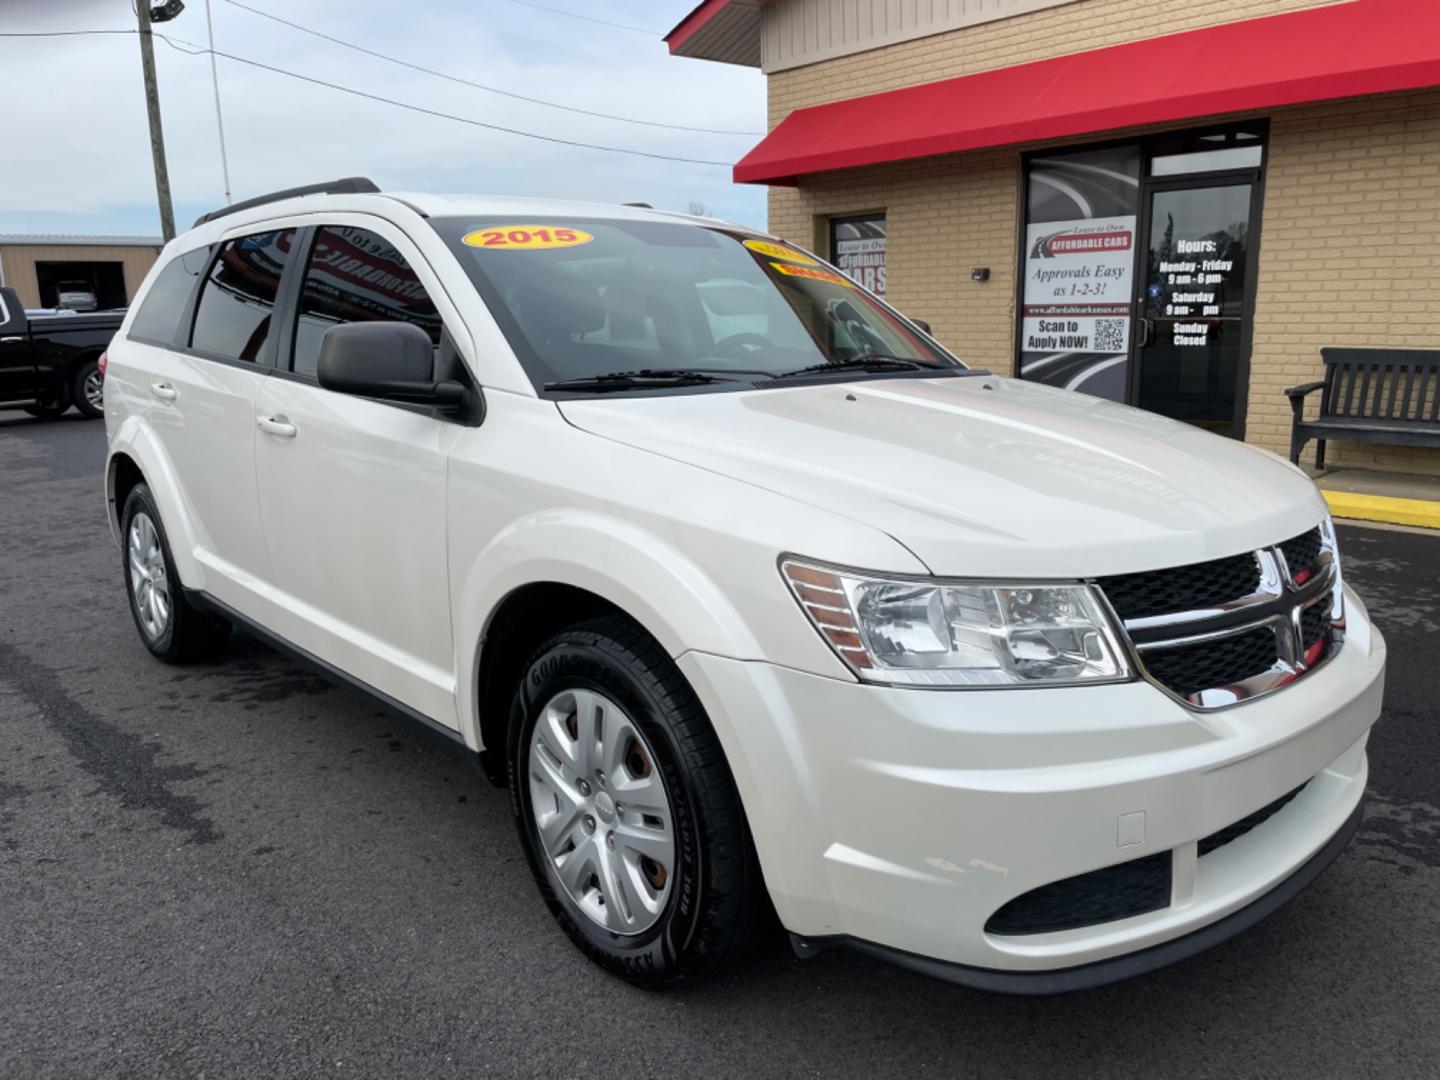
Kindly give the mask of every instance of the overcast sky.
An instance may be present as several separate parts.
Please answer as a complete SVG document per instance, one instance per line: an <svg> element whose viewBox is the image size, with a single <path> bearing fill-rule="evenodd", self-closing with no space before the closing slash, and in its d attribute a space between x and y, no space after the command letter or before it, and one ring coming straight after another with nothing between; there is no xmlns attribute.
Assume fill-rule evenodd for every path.
<svg viewBox="0 0 1440 1080"><path fill-rule="evenodd" d="M415 113L219 58L219 78L234 198L339 176L365 175L387 190L512 194L645 202L673 210L701 201L716 215L756 226L765 224L764 189L731 184L729 167L680 163L549 144ZM246 0L247 5L435 70L529 96L615 115L708 128L760 133L764 125L764 79L755 69L670 57L660 37L693 6L693 0L537 0L537 4L653 31L637 32L560 15L514 0ZM0 232L159 233L137 37L0 38ZM260 17L226 0L211 0L217 50L434 110L547 135L733 164L759 136L691 133L588 117L498 96L374 59ZM208 56L183 54L157 40L155 48L170 172L179 229L224 201ZM133 28L131 0L0 0L0 32ZM205 0L188 0L184 13L156 30L202 45L206 39Z"/></svg>

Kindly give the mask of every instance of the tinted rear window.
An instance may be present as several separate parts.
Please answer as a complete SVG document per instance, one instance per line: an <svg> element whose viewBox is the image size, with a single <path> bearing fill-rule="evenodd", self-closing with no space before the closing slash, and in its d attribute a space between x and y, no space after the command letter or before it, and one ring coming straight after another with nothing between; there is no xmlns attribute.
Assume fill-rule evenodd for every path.
<svg viewBox="0 0 1440 1080"><path fill-rule="evenodd" d="M198 351L247 362L258 361L275 330L272 316L283 270L293 251L296 229L255 234L228 241L223 245L202 289L191 338L191 346Z"/></svg>
<svg viewBox="0 0 1440 1080"><path fill-rule="evenodd" d="M174 343L184 310L208 258L208 249L202 248L177 256L163 268L149 289L130 327L129 336L140 341L169 346Z"/></svg>

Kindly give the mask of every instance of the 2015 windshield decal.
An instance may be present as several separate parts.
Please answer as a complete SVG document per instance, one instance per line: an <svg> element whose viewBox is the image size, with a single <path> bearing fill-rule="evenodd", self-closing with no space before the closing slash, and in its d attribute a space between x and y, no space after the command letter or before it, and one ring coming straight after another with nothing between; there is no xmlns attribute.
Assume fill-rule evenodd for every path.
<svg viewBox="0 0 1440 1080"><path fill-rule="evenodd" d="M811 266L818 265L815 259L797 250L784 245L758 239L749 239L744 241L744 247L765 257L782 259L792 263Z"/></svg>
<svg viewBox="0 0 1440 1080"><path fill-rule="evenodd" d="M771 262L770 266L776 271L787 276L798 277L852 288L856 287L855 283L845 276L817 267L799 266L776 262Z"/></svg>
<svg viewBox="0 0 1440 1080"><path fill-rule="evenodd" d="M588 232L570 227L541 225L500 225L472 231L463 236L462 242L468 246L488 250L510 251L521 250L544 250L579 246L592 242L593 236Z"/></svg>

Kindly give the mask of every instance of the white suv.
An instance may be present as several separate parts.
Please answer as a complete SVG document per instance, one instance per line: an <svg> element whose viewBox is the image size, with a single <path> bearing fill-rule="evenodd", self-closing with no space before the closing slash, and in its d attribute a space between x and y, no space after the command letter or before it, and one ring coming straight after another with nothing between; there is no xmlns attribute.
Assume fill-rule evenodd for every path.
<svg viewBox="0 0 1440 1080"><path fill-rule="evenodd" d="M1279 457L1142 411L966 368L911 322L806 251L740 227L640 208L379 192L358 179L284 193L210 215L166 247L108 353L106 490L136 625L148 649L167 662L217 654L234 624L268 638L474 751L491 779L506 785L541 894L566 934L592 959L624 978L653 985L696 976L741 952L771 904L801 956L840 943L973 986L1025 993L1098 985L1191 954L1251 924L1306 886L1339 852L1360 822L1368 732L1380 712L1386 649L1360 601L1342 585L1334 533L1314 485Z"/></svg>

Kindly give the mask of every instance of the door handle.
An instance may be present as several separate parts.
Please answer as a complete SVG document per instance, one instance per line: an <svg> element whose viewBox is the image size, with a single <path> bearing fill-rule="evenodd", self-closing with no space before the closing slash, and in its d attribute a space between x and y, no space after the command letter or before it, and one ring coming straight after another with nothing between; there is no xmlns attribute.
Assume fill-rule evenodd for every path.
<svg viewBox="0 0 1440 1080"><path fill-rule="evenodd" d="M1137 347L1146 347L1151 343L1153 328L1152 319L1141 317L1137 319L1139 326L1139 339L1137 343Z"/></svg>
<svg viewBox="0 0 1440 1080"><path fill-rule="evenodd" d="M259 417L256 424L260 430L280 438L294 438L297 434L298 430L295 425L281 418L269 417Z"/></svg>
<svg viewBox="0 0 1440 1080"><path fill-rule="evenodd" d="M23 342L25 338L21 336L5 336L0 338L0 344L7 344Z"/></svg>
<svg viewBox="0 0 1440 1080"><path fill-rule="evenodd" d="M178 393L173 386L166 383L155 383L151 385L151 392L154 397L165 402L173 402L178 397Z"/></svg>

